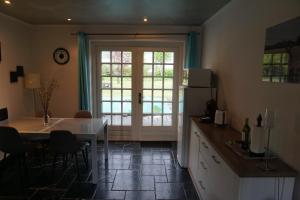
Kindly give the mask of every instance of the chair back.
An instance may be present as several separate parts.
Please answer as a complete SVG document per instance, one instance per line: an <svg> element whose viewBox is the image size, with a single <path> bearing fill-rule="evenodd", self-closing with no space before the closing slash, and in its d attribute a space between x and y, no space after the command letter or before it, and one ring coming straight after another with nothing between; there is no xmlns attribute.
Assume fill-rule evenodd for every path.
<svg viewBox="0 0 300 200"><path fill-rule="evenodd" d="M82 111L78 111L75 115L74 118L92 118L92 115L90 111L84 110L80 110Z"/></svg>
<svg viewBox="0 0 300 200"><path fill-rule="evenodd" d="M0 125L1 125L5 126L3 125L7 124L8 120L8 109L7 108L4 108L0 109Z"/></svg>
<svg viewBox="0 0 300 200"><path fill-rule="evenodd" d="M0 127L0 150L6 153L15 154L24 153L25 151L25 147L23 143L23 141L20 135L16 129L11 127L1 126Z"/></svg>
<svg viewBox="0 0 300 200"><path fill-rule="evenodd" d="M50 150L56 153L73 153L79 150L79 144L77 140L75 135L73 135L70 131L62 130L55 130L50 133L50 137L49 146Z"/></svg>

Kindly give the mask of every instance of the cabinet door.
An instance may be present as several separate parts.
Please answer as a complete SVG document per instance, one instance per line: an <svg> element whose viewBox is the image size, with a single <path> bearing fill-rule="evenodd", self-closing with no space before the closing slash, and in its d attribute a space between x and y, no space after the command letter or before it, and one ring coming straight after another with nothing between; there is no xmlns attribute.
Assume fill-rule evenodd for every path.
<svg viewBox="0 0 300 200"><path fill-rule="evenodd" d="M210 176L210 170L208 165L204 159L203 158L202 152L199 152L198 161L198 170L197 185L199 189L202 199L209 200L208 195L207 195L211 189L212 187L213 189L215 188L210 186L211 177ZM201 136L200 137L201 139Z"/></svg>
<svg viewBox="0 0 300 200"><path fill-rule="evenodd" d="M200 134L201 140L199 146L200 144L200 149L203 155L203 159L209 164L211 151L212 149L211 145L209 143L202 132L200 130Z"/></svg>
<svg viewBox="0 0 300 200"><path fill-rule="evenodd" d="M194 177L195 179L198 175L197 176L198 171L198 162L199 144L199 140L200 140L198 131L197 130L195 127L195 126L192 122L191 135L190 140L189 157L189 166L190 170Z"/></svg>
<svg viewBox="0 0 300 200"><path fill-rule="evenodd" d="M211 173L211 178L214 184L213 184L215 188L215 199L230 200L236 200L238 196L238 191L239 179L238 177L225 162L213 148L210 152L210 159L211 171L213 171L212 175Z"/></svg>
<svg viewBox="0 0 300 200"><path fill-rule="evenodd" d="M253 177L251 178L241 178L240 181L240 194L239 199L242 200L264 199L272 199L279 200L277 199L288 200L292 200L293 191L295 178L289 177Z"/></svg>

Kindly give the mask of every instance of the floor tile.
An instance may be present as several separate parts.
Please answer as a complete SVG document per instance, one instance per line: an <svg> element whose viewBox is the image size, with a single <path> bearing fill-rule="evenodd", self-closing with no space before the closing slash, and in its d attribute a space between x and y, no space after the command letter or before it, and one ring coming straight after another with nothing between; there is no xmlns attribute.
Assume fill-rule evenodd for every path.
<svg viewBox="0 0 300 200"><path fill-rule="evenodd" d="M126 194L125 200L155 200L155 192L153 191L127 191Z"/></svg>
<svg viewBox="0 0 300 200"><path fill-rule="evenodd" d="M163 151L162 153L163 159L169 160L173 160L174 159L174 155L173 155L172 151L168 150L169 151Z"/></svg>
<svg viewBox="0 0 300 200"><path fill-rule="evenodd" d="M23 186L19 186L19 183L12 184L2 183L0 185L0 197L4 198L5 199L4 197L24 198L27 198L33 195L35 191L35 190L24 188L21 187Z"/></svg>
<svg viewBox="0 0 300 200"><path fill-rule="evenodd" d="M175 182L179 183L192 182L192 181L188 172L186 169L176 169L172 170L167 170L167 174L168 182Z"/></svg>
<svg viewBox="0 0 300 200"><path fill-rule="evenodd" d="M114 180L116 174L116 170L112 170L100 169L99 172L99 182L111 182L111 184Z"/></svg>
<svg viewBox="0 0 300 200"><path fill-rule="evenodd" d="M112 159L126 160L130 160L132 155L130 153L126 153L122 152L120 153L116 153L111 155Z"/></svg>
<svg viewBox="0 0 300 200"><path fill-rule="evenodd" d="M164 164L163 160L158 159L154 159L150 158L152 159L144 158L142 160L142 164L147 165L163 165Z"/></svg>
<svg viewBox="0 0 300 200"><path fill-rule="evenodd" d="M97 186L97 190L101 190L108 191L112 189L112 187L113 183L104 182L102 183L98 183Z"/></svg>
<svg viewBox="0 0 300 200"><path fill-rule="evenodd" d="M161 175L166 175L166 173L165 166L163 165L143 165L142 168L141 172L143 176L144 175L152 175L156 176Z"/></svg>
<svg viewBox="0 0 300 200"><path fill-rule="evenodd" d="M117 159L109 159L108 162L108 168L111 169L129 169L130 164L131 160L129 159L123 159L125 160ZM105 169L105 166L103 162L100 166L100 168Z"/></svg>
<svg viewBox="0 0 300 200"><path fill-rule="evenodd" d="M163 162L164 160L164 164L171 165L171 164L174 165L174 160L172 159L164 159Z"/></svg>
<svg viewBox="0 0 300 200"><path fill-rule="evenodd" d="M155 176L155 182L158 183L163 183L168 182L167 179L167 177L165 176Z"/></svg>
<svg viewBox="0 0 300 200"><path fill-rule="evenodd" d="M183 189L183 187L181 183L157 183L156 186L156 198L159 199L185 199L185 193Z"/></svg>
<svg viewBox="0 0 300 200"><path fill-rule="evenodd" d="M200 200L196 191L194 190L185 190L186 198L189 200Z"/></svg>
<svg viewBox="0 0 300 200"><path fill-rule="evenodd" d="M154 190L154 176L141 176L139 180L140 188L139 190Z"/></svg>
<svg viewBox="0 0 300 200"><path fill-rule="evenodd" d="M123 200L125 196L125 191L109 191L97 190L97 191L94 198L96 200Z"/></svg>
<svg viewBox="0 0 300 200"><path fill-rule="evenodd" d="M71 187L66 193L64 196L64 198L75 198L88 199L92 198L95 192L97 186L95 184L89 183L75 182Z"/></svg>
<svg viewBox="0 0 300 200"><path fill-rule="evenodd" d="M136 164L141 164L142 162L142 155L133 155L131 159L131 163ZM150 157L149 160L151 159Z"/></svg>
<svg viewBox="0 0 300 200"><path fill-rule="evenodd" d="M140 176L140 175L139 171L135 170L118 170L113 186L112 190L154 190L154 177L152 176Z"/></svg>
<svg viewBox="0 0 300 200"><path fill-rule="evenodd" d="M64 191L54 190L47 189L43 190L38 190L30 200L57 200L61 198L64 193Z"/></svg>
<svg viewBox="0 0 300 200"><path fill-rule="evenodd" d="M130 170L139 170L143 167L142 166L141 164L135 164L131 163L129 167Z"/></svg>
<svg viewBox="0 0 300 200"><path fill-rule="evenodd" d="M75 178L74 174L68 174L64 175L58 182L57 181L56 188L66 189L70 187L69 186L76 180L76 176ZM83 180L82 178L81 180Z"/></svg>
<svg viewBox="0 0 300 200"><path fill-rule="evenodd" d="M157 160L163 160L163 155L159 152L158 154L157 152L152 154L152 159Z"/></svg>

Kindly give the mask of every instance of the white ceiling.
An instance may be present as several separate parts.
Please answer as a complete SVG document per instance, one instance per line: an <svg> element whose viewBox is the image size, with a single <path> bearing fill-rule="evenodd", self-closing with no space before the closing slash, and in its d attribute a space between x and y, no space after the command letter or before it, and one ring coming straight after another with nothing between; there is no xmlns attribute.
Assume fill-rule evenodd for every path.
<svg viewBox="0 0 300 200"><path fill-rule="evenodd" d="M162 25L200 25L206 20L213 15L230 0L11 0L11 6L5 5L3 0L0 0L0 12L32 24L113 24L118 25L143 24L143 17L146 16L149 18L149 24ZM71 22L66 21L67 18L72 18Z"/></svg>

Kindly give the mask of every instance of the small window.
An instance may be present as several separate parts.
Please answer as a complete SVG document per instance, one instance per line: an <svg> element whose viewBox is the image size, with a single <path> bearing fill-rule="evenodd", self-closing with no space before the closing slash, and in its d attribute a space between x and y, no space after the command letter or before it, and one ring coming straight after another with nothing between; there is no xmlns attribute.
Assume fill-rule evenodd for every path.
<svg viewBox="0 0 300 200"><path fill-rule="evenodd" d="M262 80L268 82L286 82L288 77L289 53L283 52L281 53L266 53L264 54L263 63L263 76Z"/></svg>

